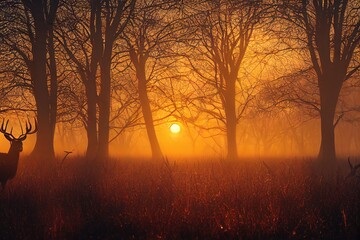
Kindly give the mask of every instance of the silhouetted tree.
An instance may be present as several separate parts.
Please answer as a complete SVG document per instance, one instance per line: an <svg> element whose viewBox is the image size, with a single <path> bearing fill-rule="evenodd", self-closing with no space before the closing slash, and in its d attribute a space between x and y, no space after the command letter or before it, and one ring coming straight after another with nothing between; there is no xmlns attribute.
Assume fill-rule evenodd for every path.
<svg viewBox="0 0 360 240"><path fill-rule="evenodd" d="M290 24L283 29L284 35L280 36L291 40L294 48L298 47L298 43L307 48L308 54L308 58L316 74L319 97L319 109L321 121L321 143L318 157L320 161L329 162L334 162L336 158L334 129L339 119L335 117L336 109L341 91L345 82L360 68L360 64L357 60L360 40L360 5L359 1L353 0L340 0L336 1L326 0L304 0L300 2L284 1L281 6L282 16Z"/></svg>
<svg viewBox="0 0 360 240"><path fill-rule="evenodd" d="M176 57L171 51L172 46L175 42L175 32L179 29L179 25L176 20L176 16L172 8L177 1L138 0L136 5L135 12L127 29L124 38L128 46L130 60L136 75L138 95L149 141L151 148L153 158L159 159L163 156L155 130L153 113L151 107L151 101L149 98L149 89L154 88L155 82L164 77L165 73L173 64Z"/></svg>
<svg viewBox="0 0 360 240"><path fill-rule="evenodd" d="M38 124L37 140L33 152L33 156L43 159L49 160L54 158L54 146L53 144L57 110L57 93L58 89L57 70L54 41L54 28L55 20L59 4L59 0L53 0L49 1L41 0L25 0L21 1L3 1L4 8L1 16L5 18L1 21L11 21L1 33L2 43L8 49L15 55L23 61L23 64L26 68L30 77L30 85L35 99Z"/></svg>
<svg viewBox="0 0 360 240"><path fill-rule="evenodd" d="M66 13L63 17L62 22L63 25L62 30L59 34L60 41L66 52L69 57L70 62L74 63L81 80L84 85L87 102L87 112L85 118L85 126L87 131L88 143L86 155L90 157L98 156L107 158L108 154L111 89L111 80L114 44L124 29L128 22L135 4L135 0L124 1L116 0L89 1L80 1L68 2L66 5Z"/></svg>
<svg viewBox="0 0 360 240"><path fill-rule="evenodd" d="M86 99L86 113L81 114L86 129L88 142L87 144L86 157L92 157L96 156L98 145L97 118L97 75L102 49L101 14L101 1L67 1L64 7L64 12L61 18L60 28L58 32L59 41L63 46L71 64L76 66L76 70L84 86Z"/></svg>
<svg viewBox="0 0 360 240"><path fill-rule="evenodd" d="M238 155L237 150L237 138L236 134L237 124L247 107L253 97L254 88L251 83L239 78L239 72L242 67L243 61L254 32L259 25L265 12L261 1L234 1L212 0L214 1L195 2L189 10L191 17L189 23L189 27L197 27L197 33L189 42L193 47L192 51L197 54L189 57L189 61L192 68L199 79L201 79L201 90L206 98L201 98L198 104L198 110L206 113L216 119L217 124L223 124L227 142L227 159L236 159Z"/></svg>
<svg viewBox="0 0 360 240"><path fill-rule="evenodd" d="M101 76L99 97L98 101L99 107L99 143L98 156L107 158L109 149L109 133L110 111L111 89L111 70L113 55L113 51L114 45L119 36L122 34L132 15L136 0L104 0L103 15L104 13L103 22L103 30L104 32L102 40L103 46L103 50L100 61L100 72ZM101 32L101 29L97 30Z"/></svg>

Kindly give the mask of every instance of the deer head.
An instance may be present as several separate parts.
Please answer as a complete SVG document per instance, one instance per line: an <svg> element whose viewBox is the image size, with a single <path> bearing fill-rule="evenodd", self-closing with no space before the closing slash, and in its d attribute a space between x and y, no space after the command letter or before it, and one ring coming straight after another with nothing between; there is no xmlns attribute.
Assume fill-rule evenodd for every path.
<svg viewBox="0 0 360 240"><path fill-rule="evenodd" d="M18 138L14 137L12 133L12 127L10 131L11 132L7 132L7 128L9 121L8 119L6 122L3 120L1 125L0 132L4 134L5 137L9 142L10 140L11 146L9 150L9 153L16 152L20 152L23 150L22 143L26 138L28 134L32 134L36 132L37 132L37 123L35 119L35 125L34 129L32 129L32 125L30 121L29 120L26 122L25 131L25 133L22 126L20 122L20 124L22 133L21 134Z"/></svg>
<svg viewBox="0 0 360 240"><path fill-rule="evenodd" d="M7 181L15 177L17 170L19 157L19 153L23 150L23 146L22 142L26 139L27 135L37 132L37 123L35 119L35 126L33 130L32 125L29 120L26 122L25 133L22 126L20 122L22 134L18 137L14 137L12 133L12 129L8 133L7 128L9 121L3 120L0 128L0 132L3 133L6 139L9 140L11 145L8 153L0 153L0 181L3 191L7 182Z"/></svg>

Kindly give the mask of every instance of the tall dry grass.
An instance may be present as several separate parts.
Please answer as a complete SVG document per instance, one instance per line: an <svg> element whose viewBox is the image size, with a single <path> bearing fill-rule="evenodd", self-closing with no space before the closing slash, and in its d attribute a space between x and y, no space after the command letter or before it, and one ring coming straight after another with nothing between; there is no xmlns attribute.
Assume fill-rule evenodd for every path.
<svg viewBox="0 0 360 240"><path fill-rule="evenodd" d="M238 163L227 163L217 159L155 162L140 159L109 160L105 166L101 165L92 168L86 159L78 158L68 158L61 166L57 165L51 172L32 167L31 159L21 159L17 177L9 183L8 187L0 196L0 239L7 239L305 239L359 239L360 219L360 183L357 178L344 179L349 169L345 162L324 171L314 166L311 161L279 160L250 161L242 161Z"/></svg>

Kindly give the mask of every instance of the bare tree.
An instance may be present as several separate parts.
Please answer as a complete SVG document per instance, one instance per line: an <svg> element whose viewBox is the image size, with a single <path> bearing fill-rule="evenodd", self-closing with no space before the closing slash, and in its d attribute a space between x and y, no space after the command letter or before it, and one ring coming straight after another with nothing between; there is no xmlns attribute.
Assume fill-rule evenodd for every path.
<svg viewBox="0 0 360 240"><path fill-rule="evenodd" d="M91 157L95 156L102 157L108 157L109 132L110 112L112 66L114 54L113 52L114 44L124 29L128 22L135 4L135 0L124 1L116 0L109 0L97 1L93 0L91 1L80 1L68 2L66 6L66 12L62 18L63 27L59 33L60 41L66 52L69 57L70 62L75 63L76 69L85 88L87 109L86 113L83 117L87 133L88 143L86 156Z"/></svg>
<svg viewBox="0 0 360 240"><path fill-rule="evenodd" d="M334 129L340 119L335 115L340 93L346 81L348 80L359 70L360 66L358 59L360 36L360 6L359 1L345 0L334 1L328 0L314 0L312 1L305 0L297 2L283 1L281 6L282 16L289 24L286 28L286 35L280 36L289 40L290 38L293 45L299 44L307 49L308 53L307 57L316 75L319 98L319 109L321 121L321 144L318 157L320 161L329 162L334 162L336 158Z"/></svg>
<svg viewBox="0 0 360 240"><path fill-rule="evenodd" d="M197 26L196 36L190 42L193 46L193 55L188 57L190 65L200 82L196 84L202 88L199 90L205 98L198 98L198 110L207 114L216 121L216 125L220 125L226 133L227 151L227 159L236 159L238 155L237 150L237 138L236 134L237 124L250 102L253 98L255 89L253 84L252 84L244 78L238 76L243 65L243 61L254 32L261 22L264 11L261 1L236 1L215 0L211 1L200 1L191 6L189 11L192 15L189 22L190 26Z"/></svg>
<svg viewBox="0 0 360 240"><path fill-rule="evenodd" d="M76 65L75 69L70 69L70 71L75 70L79 76L83 84L86 98L86 114L80 107L79 112L83 120L86 129L88 142L87 147L86 156L91 157L96 155L98 147L97 120L97 77L98 67L101 55L102 43L101 30L101 14L100 1L68 1L64 6L65 9L60 19L60 28L57 34L59 40L68 56L69 63ZM79 107L83 105L85 103L80 103Z"/></svg>
<svg viewBox="0 0 360 240"><path fill-rule="evenodd" d="M99 99L98 98L99 110L99 143L98 156L103 157L108 157L110 111L111 89L111 68L113 56L113 50L115 42L123 32L128 23L133 12L136 0L104 0L104 19L103 23L105 26L103 30L104 32L102 40L103 44L103 50L100 61L100 71L101 75ZM102 29L98 29L99 32Z"/></svg>
<svg viewBox="0 0 360 240"><path fill-rule="evenodd" d="M151 109L151 101L149 98L149 89L155 89L158 85L159 79L166 79L165 74L173 65L177 56L172 53L172 46L175 42L175 33L180 30L173 7L177 1L165 1L141 0L137 2L134 14L124 36L124 39L127 45L131 65L136 75L138 95L142 112L151 149L153 158L159 159L163 156L155 130L153 113L155 109Z"/></svg>
<svg viewBox="0 0 360 240"><path fill-rule="evenodd" d="M1 15L12 22L5 27L7 30L1 31L2 45L14 53L18 59L21 59L30 77L30 85L35 99L38 123L39 123L36 145L33 151L33 155L39 158L48 160L54 158L54 148L53 143L56 120L57 108L57 94L58 84L54 41L53 36L55 19L59 5L59 0L44 1L44 0L25 0L21 1L7 1L3 3L5 7ZM12 17L8 17L12 14L16 15Z"/></svg>

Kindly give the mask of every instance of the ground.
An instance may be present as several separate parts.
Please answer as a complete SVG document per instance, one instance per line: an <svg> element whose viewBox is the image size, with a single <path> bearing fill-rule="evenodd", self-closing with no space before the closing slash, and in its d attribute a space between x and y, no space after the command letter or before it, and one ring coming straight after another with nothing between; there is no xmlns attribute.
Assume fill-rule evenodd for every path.
<svg viewBox="0 0 360 240"><path fill-rule="evenodd" d="M203 159L171 160L155 163L148 160L133 159L108 160L105 166L90 167L86 159L78 158L68 158L62 165L58 164L51 173L32 167L31 159L22 158L17 177L9 182L6 190L0 194L0 239L7 239L305 239L358 239L360 235L360 183L358 178L345 178L350 169L345 160L327 170L322 170L311 160L280 159L244 160L237 162L225 162L220 159Z"/></svg>

